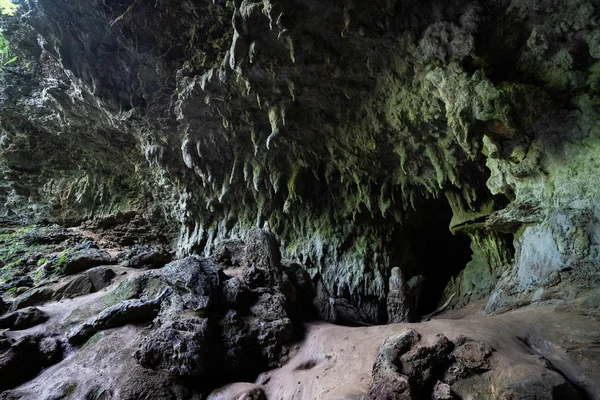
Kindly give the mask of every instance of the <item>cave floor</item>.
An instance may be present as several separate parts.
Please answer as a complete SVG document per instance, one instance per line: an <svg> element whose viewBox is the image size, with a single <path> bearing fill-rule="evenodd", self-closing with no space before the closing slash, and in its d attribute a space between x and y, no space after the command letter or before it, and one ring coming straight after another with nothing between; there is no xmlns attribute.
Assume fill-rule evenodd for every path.
<svg viewBox="0 0 600 400"><path fill-rule="evenodd" d="M381 344L390 336L410 328L415 329L424 337L433 336L440 332L452 340L462 335L489 343L493 350L492 369L501 369L520 364L550 365L570 381L587 392L590 398L598 398L600 394L600 321L598 313L591 315L585 312L577 313L570 308L549 305L526 307L500 315L486 316L480 311L482 304L474 303L463 310L453 311L427 322L366 327L349 327L320 323L308 324L304 341L298 345L297 352L285 366L259 377L258 383L268 381L263 387L268 399L361 399L367 394L372 382L372 369Z"/></svg>

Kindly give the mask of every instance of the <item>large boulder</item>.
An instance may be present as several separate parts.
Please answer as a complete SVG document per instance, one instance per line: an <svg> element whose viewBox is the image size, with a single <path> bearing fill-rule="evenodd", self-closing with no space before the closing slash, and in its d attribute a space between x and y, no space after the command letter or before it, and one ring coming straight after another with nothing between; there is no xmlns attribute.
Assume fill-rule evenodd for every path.
<svg viewBox="0 0 600 400"><path fill-rule="evenodd" d="M62 348L55 339L45 338L38 336L25 336L12 343L9 349L0 354L0 387L0 391L12 388L32 378L42 369L59 361L62 353Z"/></svg>
<svg viewBox="0 0 600 400"><path fill-rule="evenodd" d="M76 277L62 286L57 289L54 294L53 297L54 300L59 300L67 298L72 298L92 293L94 291L92 282L87 275L81 275Z"/></svg>
<svg viewBox="0 0 600 400"><path fill-rule="evenodd" d="M108 265L115 264L116 260L106 251L95 248L81 248L83 249L76 250L60 257L54 264L59 273L66 275L76 274L101 265Z"/></svg>
<svg viewBox="0 0 600 400"><path fill-rule="evenodd" d="M10 311L14 311L23 308L39 304L47 301L51 299L54 294L54 290L50 288L45 287L41 287L28 290L24 293L15 298L10 308Z"/></svg>
<svg viewBox="0 0 600 400"><path fill-rule="evenodd" d="M493 383L495 390L495 398L499 400L526 399L536 399L559 400L563 399L576 400L585 398L559 373L539 365L523 364L517 364L502 370L495 377Z"/></svg>
<svg viewBox="0 0 600 400"><path fill-rule="evenodd" d="M160 268L172 261L173 257L171 253L163 248L146 245L136 245L121 257L121 262L126 266L130 268Z"/></svg>
<svg viewBox="0 0 600 400"><path fill-rule="evenodd" d="M221 278L219 266L210 259L191 256L186 258L169 263L161 271L161 276L181 297L183 304L186 308L196 312L205 312L216 301L218 296Z"/></svg>
<svg viewBox="0 0 600 400"><path fill-rule="evenodd" d="M467 380L476 375L490 370L492 351L488 344L460 336L454 343L441 334L424 338L412 328L399 334L394 335L387 339L380 348L373 370L373 381L370 391L369 398L374 400L385 399L396 399L431 398L440 400L451 399L454 392L452 385L459 383L459 387L464 381L466 386L473 386L473 381ZM483 379L485 387L481 392L490 393L489 380Z"/></svg>
<svg viewBox="0 0 600 400"><path fill-rule="evenodd" d="M113 269L102 267L96 267L86 271L85 275L90 279L94 291L98 291L103 289L111 284L112 280L116 275Z"/></svg>
<svg viewBox="0 0 600 400"><path fill-rule="evenodd" d="M68 333L67 338L70 343L76 345L84 344L87 340L95 334L100 331L117 327L132 323L137 323L151 320L157 316L163 299L169 295L171 291L165 290L163 293L154 299L147 301L137 299L133 300L127 300L119 303L106 309L96 316L74 328Z"/></svg>
<svg viewBox="0 0 600 400"><path fill-rule="evenodd" d="M227 267L241 267L244 263L246 255L246 245L241 239L228 239L216 243L211 253L211 257L217 262Z"/></svg>
<svg viewBox="0 0 600 400"><path fill-rule="evenodd" d="M23 330L38 325L47 321L50 317L43 311L34 307L29 307L24 309L9 313L0 317L0 329Z"/></svg>
<svg viewBox="0 0 600 400"><path fill-rule="evenodd" d="M178 376L202 376L218 368L218 342L211 326L208 318L189 318L170 323L152 331L149 335L145 337L140 347L135 353L136 360L145 368L164 370Z"/></svg>

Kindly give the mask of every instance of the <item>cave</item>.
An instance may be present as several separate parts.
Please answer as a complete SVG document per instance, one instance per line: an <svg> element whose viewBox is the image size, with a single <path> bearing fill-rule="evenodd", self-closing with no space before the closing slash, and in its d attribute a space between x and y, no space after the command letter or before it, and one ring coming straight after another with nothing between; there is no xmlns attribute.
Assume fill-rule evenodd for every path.
<svg viewBox="0 0 600 400"><path fill-rule="evenodd" d="M408 222L398 228L398 239L408 242L401 247L403 253L395 256L407 280L419 276L424 277L423 285L419 290L421 294L417 302L417 312L419 316L426 315L436 310L443 296L444 291L451 278L456 278L471 259L472 254L469 236L460 233L452 234L449 228L452 216L452 212L445 198L424 200L419 204L419 208L409 217Z"/></svg>
<svg viewBox="0 0 600 400"><path fill-rule="evenodd" d="M0 399L193 400L285 399L312 400L347 399L495 398L600 399L600 161L600 2L591 0L431 0L423 1L211 0L0 0Z"/></svg>

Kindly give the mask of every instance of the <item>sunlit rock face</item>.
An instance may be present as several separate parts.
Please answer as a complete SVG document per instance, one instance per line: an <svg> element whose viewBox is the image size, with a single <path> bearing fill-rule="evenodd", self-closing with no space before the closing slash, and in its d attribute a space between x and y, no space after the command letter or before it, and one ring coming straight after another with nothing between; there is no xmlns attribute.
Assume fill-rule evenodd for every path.
<svg viewBox="0 0 600 400"><path fill-rule="evenodd" d="M215 242L226 237L246 237L250 227L267 225L280 237L285 257L298 259L323 288L323 298L346 298L366 322L387 322L386 301L392 267L400 267L413 293L421 292L420 314L428 313L451 297L454 304L491 295L487 310L493 312L564 294L597 284L600 239L599 176L600 7L595 1L359 1L168 1L145 2L29 0L14 17L2 17L5 34L20 60L0 72L1 167L0 208L4 221L64 221L74 223L120 211L138 210L169 226L179 227L178 254L209 253Z"/></svg>

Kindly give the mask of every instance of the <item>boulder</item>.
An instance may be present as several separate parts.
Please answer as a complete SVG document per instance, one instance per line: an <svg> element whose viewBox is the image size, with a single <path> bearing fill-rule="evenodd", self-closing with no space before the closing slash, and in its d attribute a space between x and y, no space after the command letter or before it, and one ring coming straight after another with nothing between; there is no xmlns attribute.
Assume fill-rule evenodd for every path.
<svg viewBox="0 0 600 400"><path fill-rule="evenodd" d="M39 340L38 347L43 365L53 365L61 361L63 354L62 344L60 340L50 337L44 337Z"/></svg>
<svg viewBox="0 0 600 400"><path fill-rule="evenodd" d="M164 370L178 376L191 376L200 377L211 371L214 371L219 363L216 352L218 348L208 318L190 318L172 322L152 331L149 335L145 337L135 355L136 360L143 366L155 370Z"/></svg>
<svg viewBox="0 0 600 400"><path fill-rule="evenodd" d="M67 254L65 260L60 266L60 271L59 272L65 275L70 275L82 272L101 265L106 265L115 264L116 260L106 251L95 248L83 248Z"/></svg>
<svg viewBox="0 0 600 400"><path fill-rule="evenodd" d="M256 301L256 296L239 277L234 277L225 281L221 285L221 291L228 307L234 309L247 308L248 306Z"/></svg>
<svg viewBox="0 0 600 400"><path fill-rule="evenodd" d="M67 298L72 298L92 293L94 290L92 282L87 275L81 275L76 277L56 290L53 296L53 300L59 300Z"/></svg>
<svg viewBox="0 0 600 400"><path fill-rule="evenodd" d="M5 351L0 356L0 387L0 391L10 389L34 377L42 369L60 361L61 355L61 349L60 345L50 346L48 341L44 338L39 336L25 336L16 341Z"/></svg>
<svg viewBox="0 0 600 400"><path fill-rule="evenodd" d="M559 373L539 365L525 364L517 364L504 369L494 377L493 382L495 398L499 400L526 399L540 399L557 400L562 399L577 400L585 398Z"/></svg>
<svg viewBox="0 0 600 400"><path fill-rule="evenodd" d="M40 324L46 322L49 318L45 312L34 307L28 307L21 310L9 313L0 317L0 329L23 330Z"/></svg>
<svg viewBox="0 0 600 400"><path fill-rule="evenodd" d="M10 348L0 355L0 376L3 376L0 380L0 391L12 388L34 377L42 368L42 361L40 357L37 341L30 337L26 337L18 340Z"/></svg>
<svg viewBox="0 0 600 400"><path fill-rule="evenodd" d="M54 294L54 290L46 287L42 287L38 288L30 289L24 293L15 298L10 308L10 311L13 311L45 302L51 299Z"/></svg>
<svg viewBox="0 0 600 400"><path fill-rule="evenodd" d="M10 308L10 304L6 303L0 296L0 315L2 315L6 313L9 309Z"/></svg>
<svg viewBox="0 0 600 400"><path fill-rule="evenodd" d="M121 257L121 260L124 265L130 268L160 268L172 261L172 256L170 252L162 248L146 245L136 245L131 250Z"/></svg>
<svg viewBox="0 0 600 400"><path fill-rule="evenodd" d="M261 351L258 340L258 332L252 328L246 319L235 310L229 310L225 316L221 321L221 339L223 355L223 361L222 365L227 374L240 380L251 379L266 367L266 362L263 361Z"/></svg>
<svg viewBox="0 0 600 400"><path fill-rule="evenodd" d="M445 380L451 382L459 378L470 376L474 373L484 372L491 368L491 363L492 350L488 343L476 341L466 337L459 337L455 343L455 347L451 354L453 362L449 369Z"/></svg>
<svg viewBox="0 0 600 400"><path fill-rule="evenodd" d="M180 296L185 307L195 312L200 312L205 313L212 304L216 301L218 297L221 278L219 267L212 260L195 256L191 256L180 260L172 262L165 266L161 271L161 275L166 282L171 285L178 295Z"/></svg>
<svg viewBox="0 0 600 400"><path fill-rule="evenodd" d="M104 267L96 267L89 270L84 274L90 279L94 291L98 291L103 289L111 284L112 280L116 274L112 269Z"/></svg>
<svg viewBox="0 0 600 400"><path fill-rule="evenodd" d="M137 323L151 320L157 316L163 299L170 294L170 290L166 290L156 298L148 301L138 300L127 300L119 303L106 309L96 316L82 324L72 329L67 335L67 340L74 345L79 345L83 344L91 337L95 334L100 331L117 327L132 323Z"/></svg>
<svg viewBox="0 0 600 400"><path fill-rule="evenodd" d="M246 245L241 239L228 239L216 243L212 251L211 256L216 262L227 267L239 267L243 265L246 254Z"/></svg>

